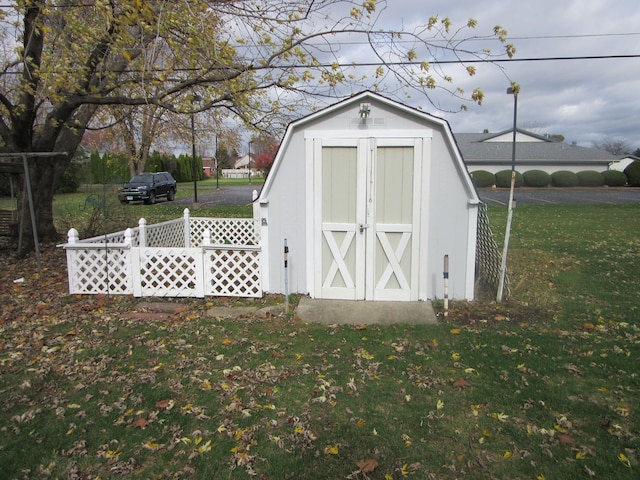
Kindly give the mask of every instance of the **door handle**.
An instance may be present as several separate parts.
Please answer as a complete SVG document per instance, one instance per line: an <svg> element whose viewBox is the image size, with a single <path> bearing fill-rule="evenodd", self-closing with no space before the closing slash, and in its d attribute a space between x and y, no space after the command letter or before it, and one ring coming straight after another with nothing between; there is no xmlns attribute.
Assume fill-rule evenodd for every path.
<svg viewBox="0 0 640 480"><path fill-rule="evenodd" d="M360 233L363 233L366 228L369 228L369 225L361 224L360 223L359 228Z"/></svg>

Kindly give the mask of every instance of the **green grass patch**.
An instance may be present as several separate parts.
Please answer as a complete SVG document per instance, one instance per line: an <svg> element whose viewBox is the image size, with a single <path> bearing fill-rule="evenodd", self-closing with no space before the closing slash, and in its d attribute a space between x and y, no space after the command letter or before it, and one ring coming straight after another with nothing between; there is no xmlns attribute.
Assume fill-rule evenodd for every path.
<svg viewBox="0 0 640 480"><path fill-rule="evenodd" d="M137 227L140 219L144 218L148 225L183 217L184 208L189 208L193 217L218 217L223 218L252 217L252 205L232 206L219 206L201 207L196 210L180 205L162 200L154 205L146 205L141 202L132 203L125 205L119 203L115 187L110 187L105 190L102 186L84 186L81 192L72 194L56 195L53 202L54 220L57 230L62 234L66 234L71 227L78 230L81 238L85 238L123 230L129 227ZM178 196L192 196L192 191L185 192L185 188L179 189Z"/></svg>
<svg viewBox="0 0 640 480"><path fill-rule="evenodd" d="M0 292L0 463L5 478L215 478L314 479L321 478L418 479L507 478L512 479L639 478L640 384L639 376L640 332L635 295L639 288L640 210L637 206L519 206L515 213L509 257L512 297L508 302L453 302L450 317L434 326L396 324L359 326L305 324L291 316L223 320L206 313L213 304L233 304L236 299L174 300L185 308L168 318L152 321L129 318L137 299L67 295L61 250L44 251L45 272L37 272L31 259L19 263L2 256L2 284L12 286L13 279L25 276L25 283ZM498 207L489 210L496 237L502 237L506 212ZM378 465L372 470L359 471L365 459ZM268 296L256 304L269 304L279 300Z"/></svg>

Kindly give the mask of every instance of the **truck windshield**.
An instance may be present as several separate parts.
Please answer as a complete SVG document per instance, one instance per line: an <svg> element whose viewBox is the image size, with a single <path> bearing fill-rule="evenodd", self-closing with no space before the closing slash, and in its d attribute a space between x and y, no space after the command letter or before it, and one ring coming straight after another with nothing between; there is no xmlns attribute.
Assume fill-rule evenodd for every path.
<svg viewBox="0 0 640 480"><path fill-rule="evenodd" d="M131 178L130 183L148 183L152 182L152 176L150 175L136 175Z"/></svg>

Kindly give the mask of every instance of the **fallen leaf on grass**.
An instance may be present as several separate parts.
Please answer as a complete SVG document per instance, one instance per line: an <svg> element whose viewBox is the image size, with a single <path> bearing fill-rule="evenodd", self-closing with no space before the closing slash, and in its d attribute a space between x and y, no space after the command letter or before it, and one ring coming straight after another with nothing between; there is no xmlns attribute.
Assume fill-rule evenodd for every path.
<svg viewBox="0 0 640 480"><path fill-rule="evenodd" d="M149 425L149 421L148 420L143 418L138 418L133 424L134 427L144 429Z"/></svg>
<svg viewBox="0 0 640 480"><path fill-rule="evenodd" d="M501 412L499 413L491 413L490 416L495 419L501 422L505 422L509 417L509 416Z"/></svg>
<svg viewBox="0 0 640 480"><path fill-rule="evenodd" d="M454 328L450 330L450 333L453 335L459 335L461 332L462 331L458 328Z"/></svg>
<svg viewBox="0 0 640 480"><path fill-rule="evenodd" d="M631 464L629 458L623 453L619 453L617 457L619 461L623 463L627 468L631 468Z"/></svg>
<svg viewBox="0 0 640 480"><path fill-rule="evenodd" d="M453 387L463 389L471 386L468 382L461 377L458 380L453 383Z"/></svg>
<svg viewBox="0 0 640 480"><path fill-rule="evenodd" d="M474 416L478 416L478 412L486 407L488 405L485 403L481 403L483 404L475 404L470 407Z"/></svg>
<svg viewBox="0 0 640 480"><path fill-rule="evenodd" d="M575 445L575 441L570 435L564 434L558 434L557 437L561 445Z"/></svg>
<svg viewBox="0 0 640 480"><path fill-rule="evenodd" d="M378 466L378 462L374 459L368 459L358 462L356 462L356 465L360 468L360 472L363 473L370 473L374 471Z"/></svg>
<svg viewBox="0 0 640 480"><path fill-rule="evenodd" d="M175 404L176 403L172 400L170 399L167 399L156 402L155 407L161 410L170 410Z"/></svg>
<svg viewBox="0 0 640 480"><path fill-rule="evenodd" d="M328 455L338 455L339 451L339 448L337 444L335 445L329 445L326 447L325 448L324 453Z"/></svg>

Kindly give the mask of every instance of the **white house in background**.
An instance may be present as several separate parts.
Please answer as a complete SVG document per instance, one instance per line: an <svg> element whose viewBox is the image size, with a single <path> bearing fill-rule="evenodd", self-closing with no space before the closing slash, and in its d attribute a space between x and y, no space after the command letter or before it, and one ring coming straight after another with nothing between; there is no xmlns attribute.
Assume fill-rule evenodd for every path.
<svg viewBox="0 0 640 480"><path fill-rule="evenodd" d="M368 300L420 301L444 297L443 262L446 254L449 259L449 297L461 299L473 299L478 210L479 198L446 121L369 92L364 92L291 123L288 127L270 173L254 206L254 216L261 226L263 290L272 293L285 293L284 245L288 246L288 284L290 293L307 294L314 298Z"/></svg>
<svg viewBox="0 0 640 480"><path fill-rule="evenodd" d="M248 154L243 156L235 158L233 161L233 168L227 169L222 169L221 173L224 178L249 178L249 167L251 167L251 178L258 177L262 177L262 171L254 169L254 165L255 155L251 155L251 158Z"/></svg>
<svg viewBox="0 0 640 480"><path fill-rule="evenodd" d="M516 170L521 173L531 170L542 170L550 174L557 171L564 170L575 172L590 170L601 172L608 170L610 165L620 160L620 156L614 156L605 151L592 148L582 147L555 140L548 136L539 135L522 129L516 129ZM512 161L513 129L497 133L459 133L454 136L469 171L485 170L494 173L503 170L510 170Z"/></svg>
<svg viewBox="0 0 640 480"><path fill-rule="evenodd" d="M239 169L248 169L250 161L253 161L254 157L254 155L249 156L248 154L247 154L240 157L237 157L234 162L234 167L232 168Z"/></svg>
<svg viewBox="0 0 640 480"><path fill-rule="evenodd" d="M623 171L632 163L637 160L640 160L640 157L635 156L631 155L626 155L617 158L619 159L610 164L609 167L610 170Z"/></svg>

